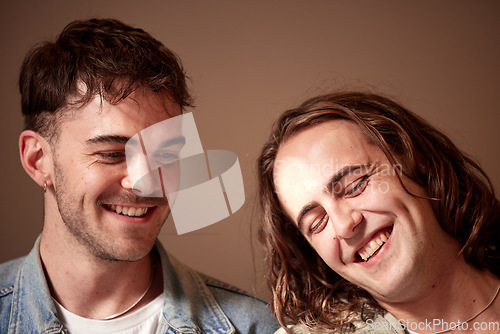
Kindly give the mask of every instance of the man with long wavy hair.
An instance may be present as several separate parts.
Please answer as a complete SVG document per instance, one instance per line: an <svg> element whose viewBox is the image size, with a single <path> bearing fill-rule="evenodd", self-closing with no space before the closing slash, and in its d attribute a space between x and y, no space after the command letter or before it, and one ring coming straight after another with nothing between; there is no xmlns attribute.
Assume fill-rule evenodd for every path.
<svg viewBox="0 0 500 334"><path fill-rule="evenodd" d="M425 121L395 102L379 95L354 92L341 92L315 97L281 115L261 153L258 162L259 191L261 211L260 238L267 250L270 268L269 282L273 295L273 310L286 332L399 333L412 332L425 333L460 332L481 333L498 332L500 324L500 278L500 207L490 180L477 164L454 145L448 138Z"/></svg>

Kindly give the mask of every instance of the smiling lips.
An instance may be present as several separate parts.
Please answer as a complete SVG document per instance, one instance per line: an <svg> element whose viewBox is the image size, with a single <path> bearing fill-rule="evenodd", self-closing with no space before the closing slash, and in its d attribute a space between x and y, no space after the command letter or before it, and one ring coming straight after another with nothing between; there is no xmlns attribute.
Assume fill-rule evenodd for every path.
<svg viewBox="0 0 500 334"><path fill-rule="evenodd" d="M129 207L117 205L108 205L109 208L113 211L117 213L125 216L136 217L141 217L145 215L148 211L149 207L145 207L139 208L141 207Z"/></svg>
<svg viewBox="0 0 500 334"><path fill-rule="evenodd" d="M376 233L370 241L357 252L363 261L366 262L386 243L389 238L392 231L391 228L385 228Z"/></svg>

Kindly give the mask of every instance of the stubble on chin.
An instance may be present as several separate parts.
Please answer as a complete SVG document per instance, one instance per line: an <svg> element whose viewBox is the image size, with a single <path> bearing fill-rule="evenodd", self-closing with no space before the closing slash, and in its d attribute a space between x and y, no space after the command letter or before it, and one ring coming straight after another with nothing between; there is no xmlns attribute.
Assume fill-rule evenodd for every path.
<svg viewBox="0 0 500 334"><path fill-rule="evenodd" d="M102 231L98 229L99 225L89 216L84 207L84 195L81 199L74 195L68 185L60 167L55 162L54 175L54 187L57 205L59 212L65 227L76 243L92 256L100 260L116 262L118 261L131 262L139 261L148 255L154 246L157 237L166 219L156 225L153 231L145 232L142 226L126 226L123 230L118 233L114 233L110 230L106 231ZM165 199L145 199L148 203L153 201L158 204L164 204ZM100 202L103 199L99 199L95 205L95 209L102 209ZM127 196L137 198L134 194L120 196Z"/></svg>

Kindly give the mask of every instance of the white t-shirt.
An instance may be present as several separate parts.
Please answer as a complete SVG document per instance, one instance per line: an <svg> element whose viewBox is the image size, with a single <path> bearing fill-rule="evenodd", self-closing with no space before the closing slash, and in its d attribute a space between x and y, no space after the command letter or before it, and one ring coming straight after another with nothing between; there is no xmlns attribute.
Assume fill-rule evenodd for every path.
<svg viewBox="0 0 500 334"><path fill-rule="evenodd" d="M106 320L97 320L84 318L70 312L57 302L55 301L56 308L58 312L60 320L69 331L70 334L137 334L154 333L157 329L163 305L163 294L160 295L140 309L130 314L116 319Z"/></svg>

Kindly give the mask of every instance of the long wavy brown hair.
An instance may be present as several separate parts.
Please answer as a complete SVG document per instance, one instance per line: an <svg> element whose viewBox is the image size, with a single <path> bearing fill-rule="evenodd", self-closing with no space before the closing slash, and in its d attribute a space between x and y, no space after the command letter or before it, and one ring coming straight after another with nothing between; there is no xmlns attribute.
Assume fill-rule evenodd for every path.
<svg viewBox="0 0 500 334"><path fill-rule="evenodd" d="M358 125L364 134L382 150L393 165L403 166L403 173L426 190L433 207L434 212L443 229L462 244L461 252L467 262L479 269L487 269L500 277L500 207L491 182L479 165L455 146L449 138L421 118L390 99L374 94L355 92L339 92L311 98L297 108L289 110L282 114L274 125L271 135L263 148L258 160L259 201L261 212L261 223L259 229L259 238L266 250L269 269L268 281L273 295L273 310L282 326L292 323L305 325L316 332L337 330L348 327L354 317L366 318L378 310L383 311L369 294L341 277L327 266L285 213L276 194L273 178L274 166L279 147L300 130L330 120L343 119L351 121Z"/></svg>

